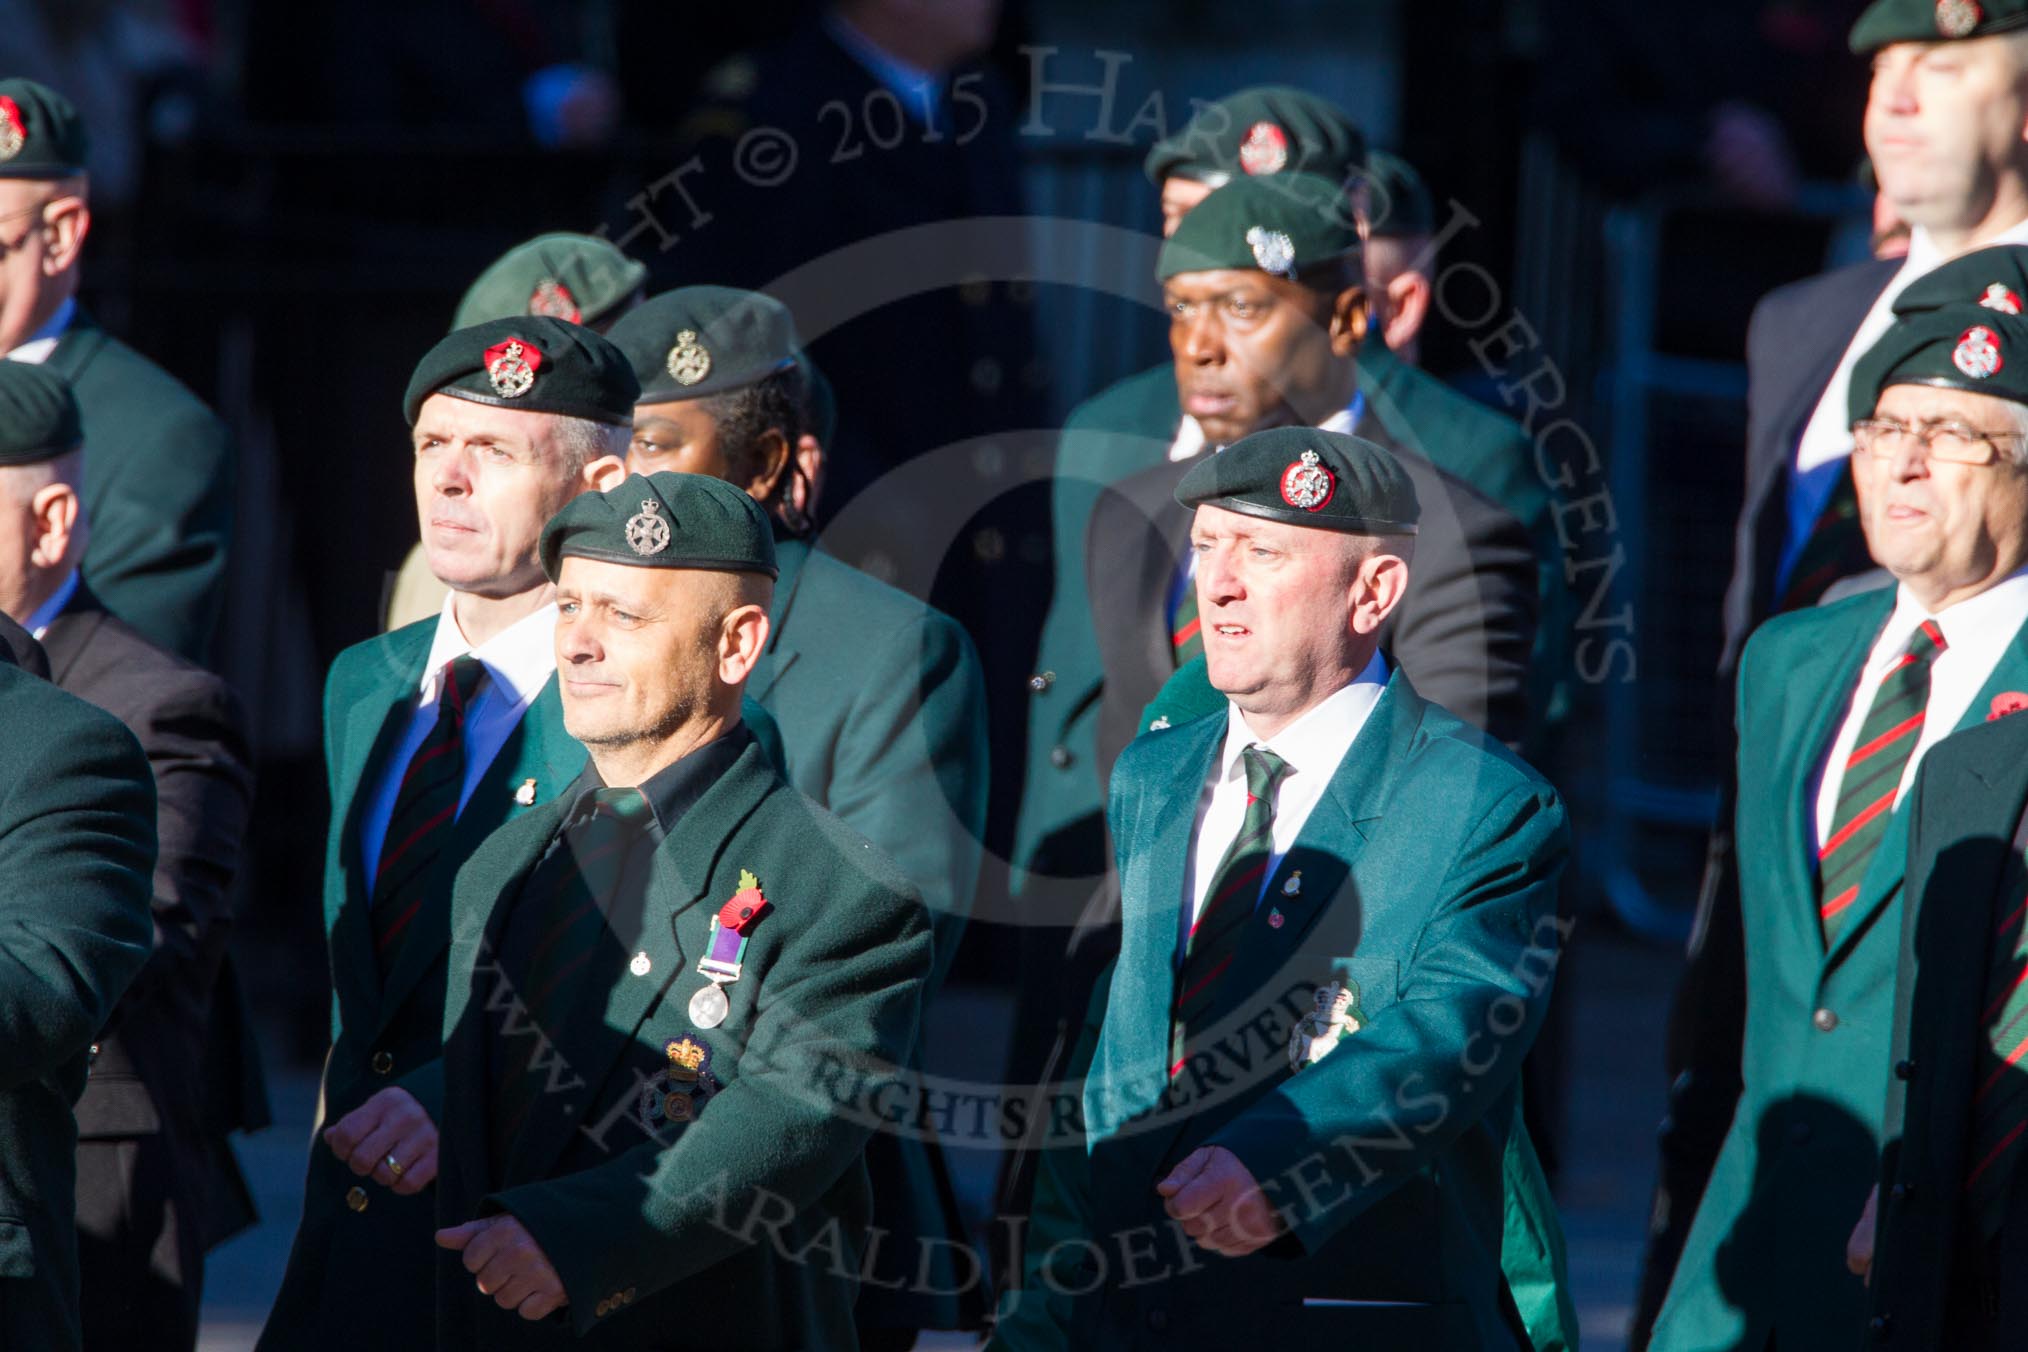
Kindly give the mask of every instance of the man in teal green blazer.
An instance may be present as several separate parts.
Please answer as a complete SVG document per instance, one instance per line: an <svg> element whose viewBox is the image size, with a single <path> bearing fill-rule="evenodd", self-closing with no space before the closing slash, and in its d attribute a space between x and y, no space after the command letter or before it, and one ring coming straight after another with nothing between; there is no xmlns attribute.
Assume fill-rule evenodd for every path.
<svg viewBox="0 0 2028 1352"><path fill-rule="evenodd" d="M1867 1215L1877 1218L1877 1234L1855 1236L1855 1260L1870 1267L1869 1320L1878 1346L1984 1352L2017 1346L2028 1311L2028 1175L2006 1122L2018 1120L2025 1071L2000 1067L2024 1035L2020 997L1997 988L2020 975L2020 906L2028 888L2028 719L2010 716L2028 705L2028 693L2017 689L2001 695L1986 724L1949 738L1926 757L1907 798L1908 852L1881 1177Z"/></svg>
<svg viewBox="0 0 2028 1352"><path fill-rule="evenodd" d="M899 1078L913 1042L921 989L931 967L931 934L919 895L879 850L782 781L740 722L740 688L764 650L774 561L770 525L744 491L709 476L662 473L577 499L544 532L543 562L560 587L557 645L567 727L590 748L591 763L568 795L496 834L461 870L454 892L452 971L445 1012L439 1136L401 1172L439 1167L438 1345L447 1352L548 1347L650 1348L696 1337L729 1347L849 1347L871 1202L861 1154L876 1120L861 1101L866 1082Z"/></svg>
<svg viewBox="0 0 2028 1352"><path fill-rule="evenodd" d="M1740 747L1737 834L1747 985L1742 1094L1651 1337L1656 1352L1712 1348L1854 1348L1867 1334L1866 1289L1846 1265L1847 1240L1878 1175L1901 937L1908 814L1900 800L1929 746L1988 717L1997 698L2028 686L2028 461L2028 321L1963 302L1899 320L1853 369L1854 483L1869 551L1899 585L1767 621L1746 644L1736 710Z"/></svg>
<svg viewBox="0 0 2028 1352"><path fill-rule="evenodd" d="M77 303L83 245L90 227L87 132L74 106L60 94L32 80L0 79L0 145L13 144L15 153L0 159L0 217L19 222L0 267L0 354L18 361L47 362L71 383L81 408L88 456L82 499L94 526L83 564L87 583L107 607L154 642L194 661L204 662L223 600L226 557L232 525L236 451L222 422L174 377L102 329Z"/></svg>
<svg viewBox="0 0 2028 1352"><path fill-rule="evenodd" d="M76 1125L72 1109L85 1085L93 1040L152 950L152 875L156 851L154 787L149 765L132 734L112 716L28 673L10 655L36 646L20 627L0 616L0 726L7 728L0 764L0 868L15 884L5 889L6 939L0 949L0 1223L0 1275L8 1279L0 1311L0 1346L74 1352L80 1345L78 1271L74 1217Z"/></svg>
<svg viewBox="0 0 2028 1352"><path fill-rule="evenodd" d="M694 285L657 295L621 318L610 331L642 384L627 467L637 474L672 471L710 474L746 490L770 515L779 574L769 607L768 644L745 689L773 716L782 734L788 782L886 852L923 894L935 929L935 967L923 1000L932 1002L961 942L979 871L989 777L984 680L972 643L953 619L817 549L807 526L829 436L807 422L815 371L799 346L791 313L772 297L733 288ZM866 1331L976 1327L985 1312L975 1284L962 1279L950 1256L965 1234L944 1160L934 1140L901 1134L877 1136L867 1147L879 1227L888 1235L880 1268L864 1288L859 1326ZM918 1280L918 1262L932 1258L932 1279Z"/></svg>
<svg viewBox="0 0 2028 1352"><path fill-rule="evenodd" d="M997 1330L1006 1347L1155 1347L1248 1341L1519 1349L1531 1344L1501 1268L1507 1162L1519 1136L1518 1069L1539 1024L1564 930L1554 889L1568 846L1563 808L1552 788L1493 741L1423 700L1378 649L1375 633L1408 584L1419 507L1410 478L1385 450L1351 435L1288 427L1247 437L1190 471L1176 497L1195 512L1196 585L1212 682L1231 696L1230 711L1138 738L1120 757L1108 806L1122 888L1122 951L1077 1062L1090 1067L1082 1098L1088 1150L1047 1152L1020 1291ZM1552 1215L1540 1243L1561 1253Z"/></svg>
<svg viewBox="0 0 2028 1352"><path fill-rule="evenodd" d="M260 1346L277 1352L357 1346L363 1339L395 1347L428 1346L433 1330L434 1199L370 1185L378 1155L352 1156L378 1116L357 1116L376 1091L434 1064L439 1054L452 877L494 830L556 796L581 770L585 752L565 731L553 671L554 593L536 554L546 517L602 475L617 477L636 386L619 352L589 330L549 317L498 321L449 334L420 361L404 407L414 431L414 488L422 533L434 572L454 589L442 615L350 647L335 661L325 692L325 753L332 808L322 904L333 980L333 1042L323 1073L317 1138L309 1159L302 1220ZM471 692L460 745L434 754L462 759L456 801L410 885L381 887L374 864L413 832L395 828L408 767L431 754L429 736L456 696L453 664L481 665ZM501 360L510 341L538 354L528 386L512 398L494 388L516 389L519 372Z"/></svg>
<svg viewBox="0 0 2028 1352"><path fill-rule="evenodd" d="M1072 411L1063 431L1051 485L1054 582L1033 677L1026 774L1013 848L1014 886L1025 897L1042 898L1060 878L1068 905L1079 905L1104 869L1098 731L1103 665L1087 596L1086 532L1102 490L1165 462L1190 438L1204 445L1179 401L1175 363L1166 363L1115 384ZM1493 500L1524 525L1536 547L1539 614L1527 696L1536 717L1547 717L1559 703L1558 686L1568 662L1572 613L1548 487L1536 470L1528 436L1513 420L1487 409L1389 351L1380 333L1384 313L1377 309L1373 330L1358 352L1358 405L1392 440ZM1342 110L1302 90L1272 86L1244 89L1202 108L1185 128L1150 149L1145 173L1161 194L1165 236L1211 191L1236 177L1299 171L1345 181L1362 173L1369 153L1359 129Z"/></svg>

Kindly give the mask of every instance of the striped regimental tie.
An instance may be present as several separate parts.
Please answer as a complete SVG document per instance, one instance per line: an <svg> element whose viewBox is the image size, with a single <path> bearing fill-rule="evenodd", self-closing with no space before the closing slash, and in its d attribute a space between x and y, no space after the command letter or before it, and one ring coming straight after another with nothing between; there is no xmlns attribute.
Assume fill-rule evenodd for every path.
<svg viewBox="0 0 2028 1352"><path fill-rule="evenodd" d="M1221 860L1204 905L1187 937L1172 1015L1169 1075L1173 1076L1182 1068L1193 1028L1201 1028L1213 1008L1219 979L1235 956L1262 889L1273 850L1272 832L1277 789L1293 770L1282 758L1259 746L1249 746L1242 754L1247 784L1247 802L1240 830Z"/></svg>
<svg viewBox="0 0 2028 1352"><path fill-rule="evenodd" d="M463 738L465 716L485 675L485 666L468 653L445 664L434 724L407 764L385 835L371 894L371 914L374 948L381 980L385 980L424 900L426 880L457 816L466 767Z"/></svg>
<svg viewBox="0 0 2028 1352"><path fill-rule="evenodd" d="M510 1145L549 1083L548 1058L573 1004L577 981L609 934L608 918L633 846L647 838L643 828L653 819L649 803L637 788L598 789L580 797L564 827L519 891L502 945L501 966L527 1016L514 1032L514 1047L496 1047L496 1100L490 1116L496 1162L505 1160Z"/></svg>
<svg viewBox="0 0 2028 1352"><path fill-rule="evenodd" d="M1948 647L1935 620L1924 620L1911 637L1906 649L1881 678L1856 742L1843 767L1830 833L1820 849L1818 895L1823 940L1829 950L1848 919L1862 879L1887 828L1904 772L1922 733L1934 659Z"/></svg>
<svg viewBox="0 0 2028 1352"><path fill-rule="evenodd" d="M2024 860L2018 844L1990 922L1990 959L1982 1021L1986 1038L1979 1052L1980 1080L1974 1096L1966 1189L1972 1213L1985 1236L1997 1235L2028 1127L2028 1072L2019 1064L2028 1053L2028 935L2023 919L2028 916L2028 860Z"/></svg>

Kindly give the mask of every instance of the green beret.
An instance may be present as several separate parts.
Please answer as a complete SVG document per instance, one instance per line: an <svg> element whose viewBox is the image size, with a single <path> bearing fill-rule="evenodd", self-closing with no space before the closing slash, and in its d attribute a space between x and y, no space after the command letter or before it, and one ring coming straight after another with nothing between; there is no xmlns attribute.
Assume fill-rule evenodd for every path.
<svg viewBox="0 0 2028 1352"><path fill-rule="evenodd" d="M89 141L82 119L73 104L61 94L28 78L0 79L0 178L62 179L85 171Z"/></svg>
<svg viewBox="0 0 2028 1352"><path fill-rule="evenodd" d="M1317 96L1291 87L1260 86L1244 89L1201 107L1181 130L1153 145L1143 166L1150 181L1157 185L1175 175L1218 186L1238 176L1264 176L1291 170L1315 174L1340 184L1358 173L1367 156L1363 133L1340 108Z"/></svg>
<svg viewBox="0 0 2028 1352"><path fill-rule="evenodd" d="M1865 54L1894 43L1964 39L2013 30L2028 24L2028 0L1876 0L1859 17L1849 35L1849 47L1856 54Z"/></svg>
<svg viewBox="0 0 2028 1352"><path fill-rule="evenodd" d="M621 317L609 333L613 341L624 352L641 384L641 404L687 401L742 388L795 365L800 350L791 313L780 302L761 293L720 286L699 285L658 294Z"/></svg>
<svg viewBox="0 0 2028 1352"><path fill-rule="evenodd" d="M745 491L712 476L661 471L650 476L631 475L614 490L582 493L558 512L544 527L539 548L545 574L556 581L563 556L576 556L635 566L778 574L772 527L764 511Z"/></svg>
<svg viewBox="0 0 2028 1352"><path fill-rule="evenodd" d="M431 348L418 365L406 391L403 408L408 424L413 425L425 399L436 392L517 411L548 413L629 427L639 386L623 355L611 342L583 326L545 315L493 320L450 333Z"/></svg>
<svg viewBox="0 0 2028 1352"><path fill-rule="evenodd" d="M83 440L78 406L68 381L44 365L0 360L0 465L19 465L43 462L77 449Z"/></svg>
<svg viewBox="0 0 2028 1352"><path fill-rule="evenodd" d="M1249 269L1292 278L1307 268L1359 252L1360 240L1356 220L1338 184L1307 173L1264 178L1237 179L1214 191L1184 216L1158 255L1157 278L1165 281L1178 274L1218 269Z"/></svg>
<svg viewBox="0 0 2028 1352"><path fill-rule="evenodd" d="M474 326L486 320L526 315L543 315L594 326L645 285L647 268L601 237L559 232L541 235L508 251L476 279L458 304L452 330Z"/></svg>
<svg viewBox="0 0 2028 1352"><path fill-rule="evenodd" d="M1359 437L1304 427L1278 427L1247 436L1197 463L1182 479L1175 492L1176 501L1192 509L1205 504L1287 524L1369 535L1414 535L1421 511L1413 484L1396 458L1382 447Z"/></svg>
<svg viewBox="0 0 2028 1352"><path fill-rule="evenodd" d="M1916 384L1964 390L2028 404L2028 319L1969 302L1961 302L1901 319L1859 359L1852 372L1848 409L1851 423L1872 416L1883 390L1895 384Z"/></svg>
<svg viewBox="0 0 2028 1352"><path fill-rule="evenodd" d="M1399 156L1377 149L1370 153L1365 167L1368 193L1369 235L1380 237L1408 237L1426 235L1434 228L1434 208L1428 188L1416 170Z"/></svg>
<svg viewBox="0 0 2028 1352"><path fill-rule="evenodd" d="M1977 250L1943 264L1910 283L1893 301L1893 311L1898 317L1919 313L1958 303L1969 302L2018 316L2028 310L2028 246L2004 245Z"/></svg>

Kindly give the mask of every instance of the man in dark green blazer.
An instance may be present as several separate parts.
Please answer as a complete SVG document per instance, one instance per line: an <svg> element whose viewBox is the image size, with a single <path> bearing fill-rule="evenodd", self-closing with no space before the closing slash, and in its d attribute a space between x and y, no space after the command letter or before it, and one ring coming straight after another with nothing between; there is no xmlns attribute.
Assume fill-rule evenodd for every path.
<svg viewBox="0 0 2028 1352"><path fill-rule="evenodd" d="M1747 985L1742 1094L1651 1336L1657 1352L1712 1348L1850 1348L1867 1337L1867 1291L1846 1265L1847 1240L1879 1173L1883 1106L1887 1099L1909 815L1900 800L1927 750L1957 730L1976 726L2028 676L2028 320L1964 302L1900 320L1859 360L1852 375L1853 477L1867 545L1898 586L1771 619L1747 643L1740 668L1737 839Z"/></svg>
<svg viewBox="0 0 2028 1352"><path fill-rule="evenodd" d="M871 1201L861 1157L874 1118L854 1107L861 1077L894 1078L908 1057L932 952L921 898L882 853L780 779L740 721L740 689L764 650L774 562L772 532L760 508L744 491L709 476L662 473L577 499L543 533L543 562L560 589L557 646L567 728L588 747L592 761L568 794L494 835L457 878L440 1092L441 1134L395 1172L403 1187L438 1169L438 1346L448 1350L562 1347L649 1348L698 1337L729 1347L848 1347Z"/></svg>
<svg viewBox="0 0 2028 1352"><path fill-rule="evenodd" d="M1227 711L1135 740L1116 765L1108 810L1121 881L1125 933L1108 993L1080 1055L1087 1152L1050 1150L1038 1192L1023 1289L997 1331L1004 1347L1149 1347L1248 1342L1519 1349L1531 1344L1501 1271L1507 1158L1522 1127L1516 1090L1521 1062L1540 1022L1563 932L1554 885L1568 848L1563 809L1553 789L1496 743L1420 698L1378 648L1376 632L1409 583L1419 508L1412 482L1385 450L1350 435L1286 427L1245 437L1186 476L1176 498L1192 510L1197 592L1212 682L1231 697Z"/></svg>
<svg viewBox="0 0 2028 1352"><path fill-rule="evenodd" d="M434 1200L365 1185L385 1152L353 1156L379 1116L358 1114L375 1092L434 1063L439 1055L452 877L491 832L556 797L583 768L584 749L565 732L554 674L554 593L536 555L542 526L556 510L603 475L617 477L637 385L618 351L589 330L552 317L494 321L448 335L419 362L404 405L413 430L413 477L420 527L433 572L453 589L441 614L346 649L332 666L325 693L325 752L332 806L323 901L333 986L333 1044L323 1072L318 1138L308 1165L303 1218L260 1345L275 1352L356 1346L362 1339L397 1347L428 1346L433 1331ZM452 763L460 768L435 788L411 770ZM413 837L406 863L382 864Z"/></svg>
<svg viewBox="0 0 2028 1352"><path fill-rule="evenodd" d="M12 620L0 620L0 792L0 870L15 882L0 895L6 933L0 955L0 1223L0 1272L8 1280L0 1311L0 1346L74 1352L80 1347L79 1284L74 1217L76 1126L72 1109L85 1086L94 1038L152 951L151 880L156 846L154 789L149 765L134 737L117 719L16 666L11 651L34 643Z"/></svg>
<svg viewBox="0 0 2028 1352"><path fill-rule="evenodd" d="M2028 706L2028 694L2016 689L2000 695L1986 725L1949 738L1926 757L1906 801L1908 854L1881 1179L1851 1256L1862 1271L1870 1263L1869 1315L1877 1346L1987 1352L2018 1346L2028 1311L2028 1172L2020 1167L2020 1107L2028 1073L2007 1061L2023 1040L2021 907L2028 883L2028 719L2009 716Z"/></svg>
<svg viewBox="0 0 2028 1352"><path fill-rule="evenodd" d="M1088 526L1102 490L1173 459L1189 460L1213 448L1179 397L1176 363L1168 363L1117 383L1073 410L1064 428L1051 486L1054 583L1033 677L1026 774L1013 849L1014 883L1021 895L1039 902L1058 893L1074 909L1104 870L1098 723L1104 669L1086 591ZM1553 496L1535 469L1528 437L1515 422L1472 401L1388 350L1381 334L1386 308L1375 305L1373 329L1359 349L1356 378L1359 407L1391 440L1494 501L1524 525L1537 551L1538 624L1526 698L1539 719L1558 706L1557 684L1568 660L1571 611L1552 511ZM1161 196L1165 236L1214 189L1238 178L1301 172L1347 183L1360 177L1370 156L1362 134L1341 109L1302 90L1271 86L1243 89L1201 109L1185 128L1151 149L1144 169Z"/></svg>
<svg viewBox="0 0 2028 1352"><path fill-rule="evenodd" d="M71 383L82 410L86 443L94 448L83 483L83 502L96 527L83 564L86 579L108 608L156 643L194 661L204 662L223 598L226 555L232 526L235 452L223 423L175 378L103 330L76 302L83 245L90 226L86 129L70 101L45 86L19 78L0 80L0 151L0 212L10 231L0 263L0 352L13 361L47 362Z"/></svg>

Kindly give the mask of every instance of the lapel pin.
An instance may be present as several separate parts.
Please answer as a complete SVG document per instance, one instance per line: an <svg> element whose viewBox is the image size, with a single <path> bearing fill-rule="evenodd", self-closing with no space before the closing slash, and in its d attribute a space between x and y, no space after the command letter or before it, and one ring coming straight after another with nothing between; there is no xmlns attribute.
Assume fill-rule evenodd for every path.
<svg viewBox="0 0 2028 1352"><path fill-rule="evenodd" d="M1299 895L1301 890L1301 870L1295 870L1282 886L1282 891L1285 896L1293 897Z"/></svg>
<svg viewBox="0 0 2028 1352"><path fill-rule="evenodd" d="M1165 716L1159 716L1149 724L1149 731L1168 730L1171 726L1170 720Z"/></svg>
<svg viewBox="0 0 2028 1352"><path fill-rule="evenodd" d="M1285 918L1278 908L1271 908L1268 918L1269 928L1279 929L1285 924Z"/></svg>
<svg viewBox="0 0 2028 1352"><path fill-rule="evenodd" d="M514 803L523 806L531 806L535 804L537 788L537 780L533 778L526 778L514 793Z"/></svg>
<svg viewBox="0 0 2028 1352"><path fill-rule="evenodd" d="M644 951L637 951L632 957L629 967L631 974L636 977L644 977L649 975L652 969L652 962L648 954Z"/></svg>

